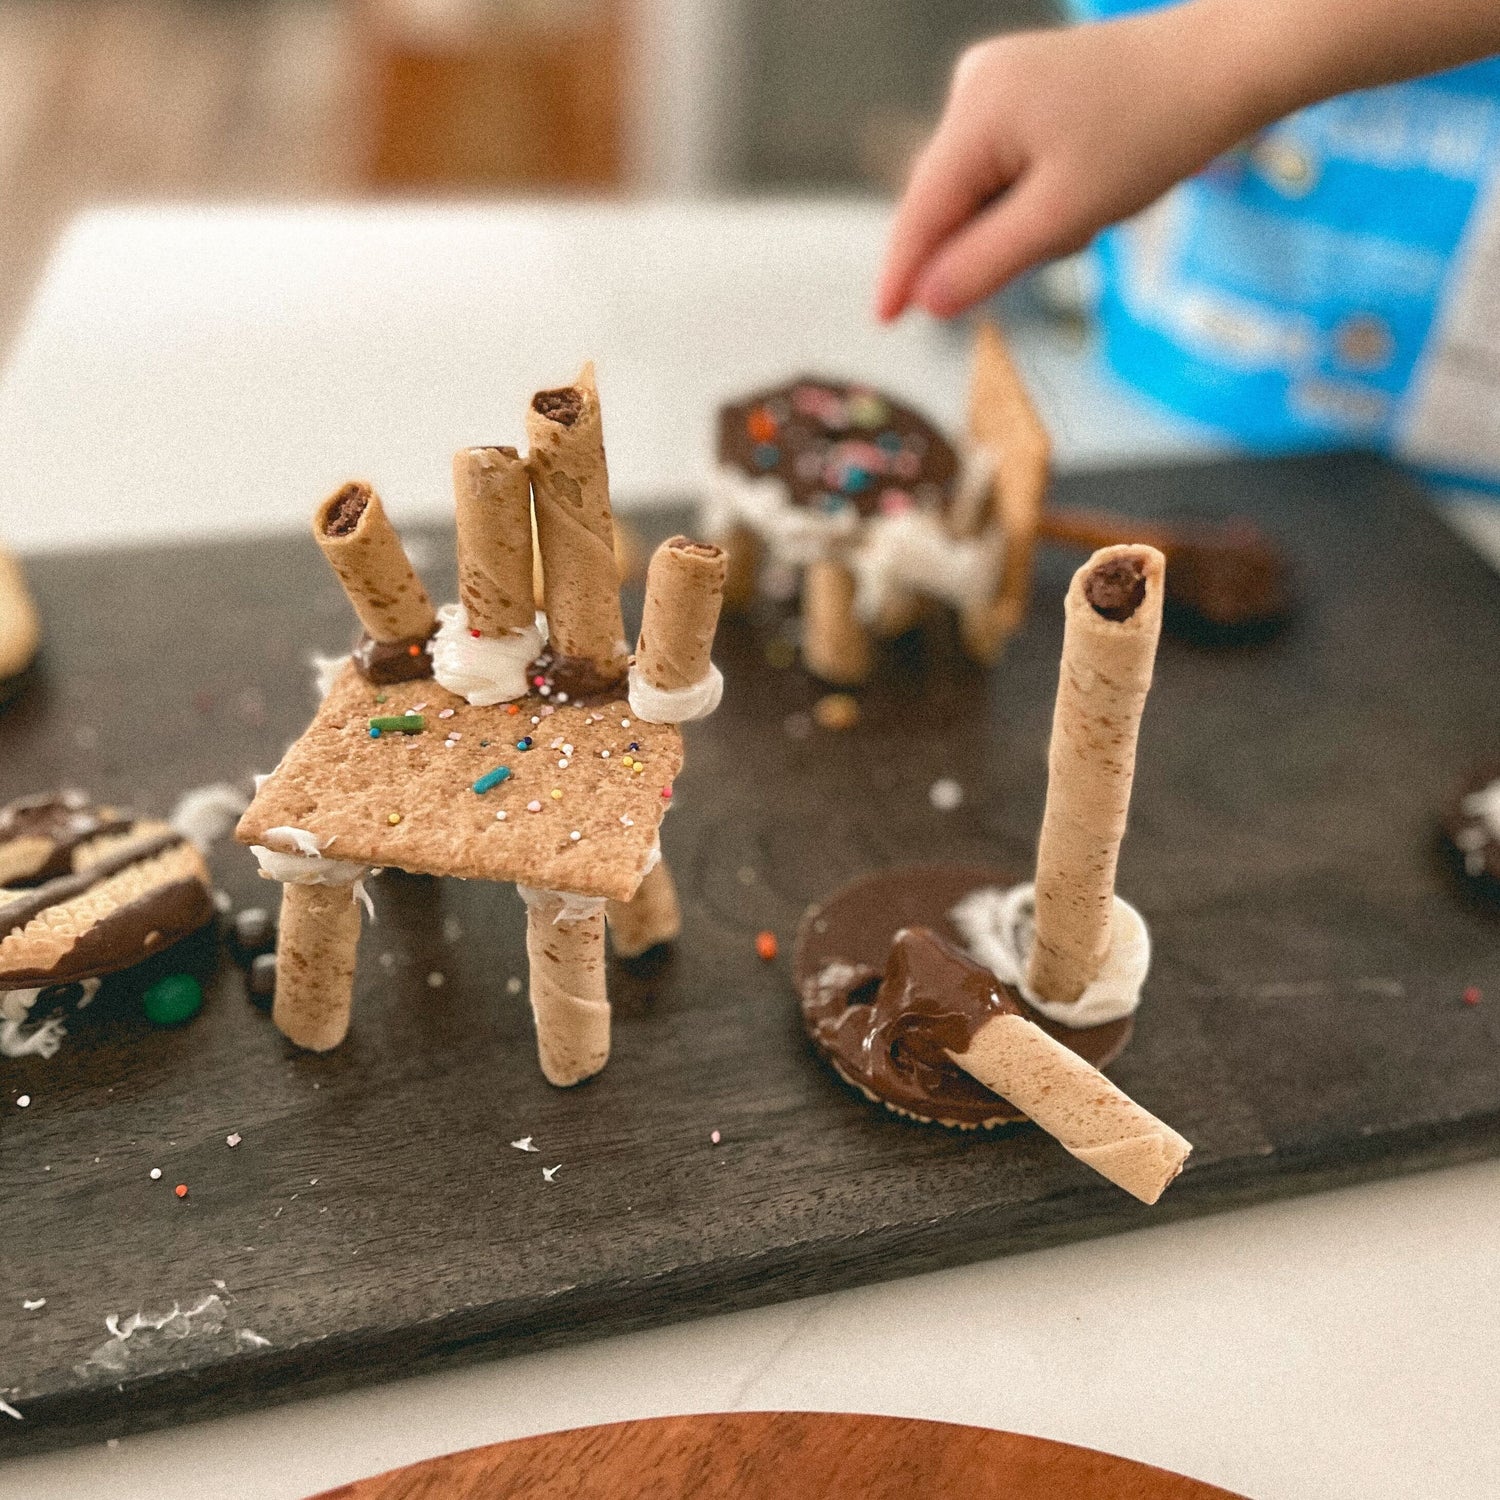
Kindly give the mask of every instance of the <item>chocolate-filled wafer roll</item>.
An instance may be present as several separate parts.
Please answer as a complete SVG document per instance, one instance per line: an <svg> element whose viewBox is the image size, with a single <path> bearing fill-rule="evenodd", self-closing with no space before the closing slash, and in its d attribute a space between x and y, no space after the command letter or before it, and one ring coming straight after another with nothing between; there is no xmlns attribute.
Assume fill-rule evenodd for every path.
<svg viewBox="0 0 1500 1500"><path fill-rule="evenodd" d="M600 1071L608 1061L610 1042L610 1010L606 985L604 901L517 886L527 904L527 947L530 976L530 998L536 1025L539 1060L545 1078L557 1087L573 1086Z"/></svg>
<svg viewBox="0 0 1500 1500"><path fill-rule="evenodd" d="M433 607L372 487L356 481L342 487L319 506L313 517L313 531L319 546L340 581L367 634L378 643L424 641L436 627Z"/></svg>
<svg viewBox="0 0 1500 1500"><path fill-rule="evenodd" d="M557 655L591 663L599 675L616 680L624 675L627 662L600 407L591 364L585 365L574 386L536 393L527 412L528 460L533 489L551 647Z"/></svg>
<svg viewBox="0 0 1500 1500"><path fill-rule="evenodd" d="M534 622L530 477L525 462L513 447L473 447L458 451L453 462L456 514L459 595L466 611L468 626L486 636L499 636L530 628Z"/></svg>
<svg viewBox="0 0 1500 1500"><path fill-rule="evenodd" d="M728 561L723 549L678 535L661 544L653 556L648 569L642 623L635 656L635 669L656 689L667 692L693 687L710 674L713 641L722 604Z"/></svg>
<svg viewBox="0 0 1500 1500"><path fill-rule="evenodd" d="M676 887L666 863L662 859L647 873L635 895L628 902L610 901L607 908L607 919L615 955L622 958L633 958L660 944L672 941L680 934L682 922Z"/></svg>
<svg viewBox="0 0 1500 1500"><path fill-rule="evenodd" d="M836 562L821 560L810 564L804 571L801 612L803 657L808 669L823 680L836 685L853 685L863 682L871 672L873 657L870 634L854 613L855 579L849 570Z"/></svg>
<svg viewBox="0 0 1500 1500"><path fill-rule="evenodd" d="M275 1025L294 1045L317 1052L327 1052L342 1043L349 1027L360 925L359 906L354 886L348 882L335 885L284 883L283 887L276 960L276 984L272 1016Z"/></svg>
<svg viewBox="0 0 1500 1500"><path fill-rule="evenodd" d="M965 1052L948 1052L952 1060L989 1089L1018 1108L1080 1160L1145 1203L1155 1203L1168 1184L1178 1175L1192 1148L1187 1140L1133 1101L1090 1064L1022 1015L1000 1014L983 1023Z"/></svg>
<svg viewBox="0 0 1500 1500"><path fill-rule="evenodd" d="M1027 981L1045 1001L1074 1003L1098 973L1109 949L1116 867L1131 796L1139 724L1150 685L1161 624L1165 566L1160 551L1140 544L1102 548L1074 575L1065 602L1065 633L1049 757L1049 782L1037 859L1035 933Z"/></svg>

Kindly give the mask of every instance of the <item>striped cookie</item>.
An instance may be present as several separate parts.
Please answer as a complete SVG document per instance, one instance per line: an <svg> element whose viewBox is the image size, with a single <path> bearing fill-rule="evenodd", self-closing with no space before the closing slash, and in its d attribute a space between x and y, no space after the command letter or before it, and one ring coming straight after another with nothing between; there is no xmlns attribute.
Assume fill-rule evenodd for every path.
<svg viewBox="0 0 1500 1500"><path fill-rule="evenodd" d="M76 792L53 797L25 799L0 811L0 991L69 983L126 968L176 942L210 921L214 914L208 872L199 851L166 823L137 819L119 809L91 806Z"/></svg>

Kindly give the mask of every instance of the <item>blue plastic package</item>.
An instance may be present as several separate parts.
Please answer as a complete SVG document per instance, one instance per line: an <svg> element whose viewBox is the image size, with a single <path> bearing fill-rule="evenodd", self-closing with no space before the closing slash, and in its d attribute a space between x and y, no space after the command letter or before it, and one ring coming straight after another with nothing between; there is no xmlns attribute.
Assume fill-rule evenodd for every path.
<svg viewBox="0 0 1500 1500"><path fill-rule="evenodd" d="M1436 473L1491 484L1500 482L1500 58L1420 80L1336 98L1291 116L1215 162L1134 219L1103 234L1095 246L1101 272L1100 318L1105 358L1117 375L1169 406L1262 451L1357 445L1391 450ZM1139 0L1075 0L1081 20L1156 8Z"/></svg>

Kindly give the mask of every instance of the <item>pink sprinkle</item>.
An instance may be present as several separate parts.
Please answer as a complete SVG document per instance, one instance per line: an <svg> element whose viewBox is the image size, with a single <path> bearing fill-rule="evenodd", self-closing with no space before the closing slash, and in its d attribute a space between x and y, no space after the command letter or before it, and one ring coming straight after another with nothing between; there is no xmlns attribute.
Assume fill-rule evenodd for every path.
<svg viewBox="0 0 1500 1500"><path fill-rule="evenodd" d="M715 1129L711 1133L710 1137L712 1144L718 1145L721 1141L721 1134L719 1130Z"/></svg>
<svg viewBox="0 0 1500 1500"><path fill-rule="evenodd" d="M533 686L540 687L545 683L545 676L538 675L533 677L532 682Z"/></svg>
<svg viewBox="0 0 1500 1500"><path fill-rule="evenodd" d="M540 811L542 804L538 800L533 800L527 804L527 810L534 813Z"/></svg>
<svg viewBox="0 0 1500 1500"><path fill-rule="evenodd" d="M661 796L663 799L670 800L673 795L673 790L671 786L668 786L661 789Z"/></svg>
<svg viewBox="0 0 1500 1500"><path fill-rule="evenodd" d="M445 720L453 717L455 713L455 709L450 708L440 711L438 718Z"/></svg>

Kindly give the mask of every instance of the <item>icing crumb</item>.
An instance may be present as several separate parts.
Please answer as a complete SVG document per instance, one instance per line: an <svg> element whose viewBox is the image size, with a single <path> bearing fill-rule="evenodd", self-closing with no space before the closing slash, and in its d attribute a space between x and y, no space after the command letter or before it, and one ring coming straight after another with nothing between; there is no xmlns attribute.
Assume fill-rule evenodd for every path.
<svg viewBox="0 0 1500 1500"><path fill-rule="evenodd" d="M542 1167L542 1173L544 1180L549 1183L554 1182L556 1173L560 1170L561 1163L550 1168Z"/></svg>
<svg viewBox="0 0 1500 1500"><path fill-rule="evenodd" d="M16 1103L19 1108L28 1108L31 1102L31 1096L28 1094L23 1094L17 1098Z"/></svg>
<svg viewBox="0 0 1500 1500"><path fill-rule="evenodd" d="M234 1132L226 1137L226 1145L231 1148L237 1147L241 1143L242 1137L240 1133Z"/></svg>
<svg viewBox="0 0 1500 1500"><path fill-rule="evenodd" d="M511 995L516 995L520 993L523 986L520 978L516 976L511 976L506 983L506 992Z"/></svg>
<svg viewBox="0 0 1500 1500"><path fill-rule="evenodd" d="M951 778L941 778L933 783L929 791L929 800L936 810L944 812L955 810L963 801L963 790L960 784Z"/></svg>
<svg viewBox="0 0 1500 1500"><path fill-rule="evenodd" d="M534 1145L532 1136L528 1135L509 1143L513 1148L523 1152L538 1152L539 1148Z"/></svg>
<svg viewBox="0 0 1500 1500"><path fill-rule="evenodd" d="M440 972L434 971L428 974L426 982L429 988L434 989L439 989L445 984L445 976Z"/></svg>
<svg viewBox="0 0 1500 1500"><path fill-rule="evenodd" d="M23 1310L30 1311L36 1311L46 1306L47 1299L45 1297L34 1299L27 1299L22 1301Z"/></svg>
<svg viewBox="0 0 1500 1500"><path fill-rule="evenodd" d="M717 1145L721 1143L721 1133L718 1129L714 1129L709 1136L712 1144Z"/></svg>
<svg viewBox="0 0 1500 1500"><path fill-rule="evenodd" d="M161 1168L153 1167L148 1174L152 1181L160 1180L162 1173Z"/></svg>

